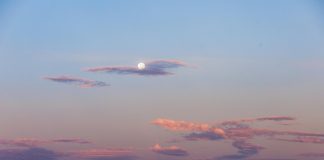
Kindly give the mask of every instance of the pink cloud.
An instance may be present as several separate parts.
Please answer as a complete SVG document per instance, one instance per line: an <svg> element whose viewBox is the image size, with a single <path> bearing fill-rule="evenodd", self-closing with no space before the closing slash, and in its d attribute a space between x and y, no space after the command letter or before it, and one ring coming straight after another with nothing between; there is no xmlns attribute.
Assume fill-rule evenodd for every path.
<svg viewBox="0 0 324 160"><path fill-rule="evenodd" d="M20 147L32 147L40 145L49 143L49 141L36 139L28 138L17 138L19 139L5 140L0 140L0 144L3 145L15 146Z"/></svg>
<svg viewBox="0 0 324 160"><path fill-rule="evenodd" d="M189 122L183 121L177 121L168 119L164 119L161 118L154 120L152 123L159 126L163 126L165 128L176 131L206 131L210 130L210 126L207 124L201 124Z"/></svg>
<svg viewBox="0 0 324 160"><path fill-rule="evenodd" d="M79 151L71 152L74 156L83 157L109 157L114 156L129 155L133 153L133 150L129 149L116 148L113 148L109 149L93 149L83 150Z"/></svg>
<svg viewBox="0 0 324 160"><path fill-rule="evenodd" d="M158 144L155 145L150 149L154 152L161 154L173 156L187 156L189 155L187 151L176 146L164 147L162 147Z"/></svg>
<svg viewBox="0 0 324 160"><path fill-rule="evenodd" d="M153 121L152 120L152 124L154 124L158 126L161 126L167 129L175 131L194 131L207 132L211 132L223 137L225 136L225 133L223 129L210 126L209 124L205 124L195 123L183 121L177 121L168 119L164 119L160 118Z"/></svg>
<svg viewBox="0 0 324 160"><path fill-rule="evenodd" d="M318 133L306 132L300 131L278 130L263 128L252 128L249 124L245 124L245 122L260 121L279 121L294 120L294 118L281 116L281 117L278 116L274 117L265 117L252 119L245 119L234 121L226 121L221 123L218 127L203 123L197 123L182 121L178 121L167 119L162 119L160 118L153 121L152 120L152 124L163 127L172 131L187 131L192 133L184 137L188 140L205 140L203 139L211 140L222 139L220 138L227 139L234 139L241 138L250 139L256 136L267 136L271 137L278 136L299 136L299 141L302 141L300 136L304 136L303 139L304 141L309 140L309 142L319 143L319 140L315 138L313 140L312 137L324 137L324 134Z"/></svg>
<svg viewBox="0 0 324 160"><path fill-rule="evenodd" d="M261 137L268 138L268 140L277 140L290 142L303 143L324 144L324 134L318 133L300 131L282 130L278 130L270 128L263 128L253 127L254 122L258 122L269 121L276 122L292 121L296 118L285 116L271 116L269 117L250 118L238 120L226 121L213 125L202 123L198 123L183 121L179 121L167 119L157 119L151 122L153 124L165 128L172 131L185 131L190 133L183 136L184 140L193 141L206 140L215 141L224 139L233 141L233 146L239 150L237 154L227 155L216 158L217 159L225 160L226 159L243 159L259 153L259 151L264 149L263 147L252 144L247 141L252 140L257 137ZM184 142L179 140L176 142Z"/></svg>

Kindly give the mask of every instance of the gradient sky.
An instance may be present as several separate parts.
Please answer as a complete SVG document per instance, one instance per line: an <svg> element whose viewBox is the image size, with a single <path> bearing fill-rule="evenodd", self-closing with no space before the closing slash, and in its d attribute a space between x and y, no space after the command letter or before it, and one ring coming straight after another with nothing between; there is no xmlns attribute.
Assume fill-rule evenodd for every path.
<svg viewBox="0 0 324 160"><path fill-rule="evenodd" d="M250 126L272 130L288 130L324 134L324 5L323 1L307 0L265 1L249 0L245 1L223 0L158 0L154 1L144 0L92 0L1 0L0 6L0 159L12 160L21 154L27 160L71 160L82 158L88 160L175 160L182 159L205 160L217 160L227 155L239 154L245 150L247 138L255 150L245 151L243 159L257 160L276 159L324 159L324 136L312 137L298 136L299 143L266 137L245 138L232 136L225 130L225 136L215 140L178 140L191 133L207 133L211 130L186 129L182 131L154 124L154 120L161 118L175 121L173 126L180 121L199 125L206 124L214 127L225 121L234 121L241 124L241 119L280 116L293 117L297 120L272 120L268 122L248 121ZM158 60L175 61L186 65L169 69L174 75L133 75L87 72L87 69L105 66L125 66L136 67L139 62L153 62ZM61 76L78 78L76 83L87 83L87 88L80 87L73 82L66 84L53 82L47 79ZM50 158L27 157L45 152ZM108 85L89 85L89 82L103 82ZM241 149L235 145L244 145ZM90 143L79 143L83 140Z"/></svg>

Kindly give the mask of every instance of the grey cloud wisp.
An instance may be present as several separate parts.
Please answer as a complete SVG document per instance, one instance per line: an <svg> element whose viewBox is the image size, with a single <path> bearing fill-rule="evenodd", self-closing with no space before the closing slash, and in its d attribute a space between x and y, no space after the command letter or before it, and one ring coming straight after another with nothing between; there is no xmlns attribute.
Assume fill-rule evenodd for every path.
<svg viewBox="0 0 324 160"><path fill-rule="evenodd" d="M82 88L86 88L101 87L108 86L110 85L106 83L101 81L88 80L88 79L79 78L68 76L51 77L47 76L49 77L44 77L44 79L60 83L64 83L74 85L80 86L78 87Z"/></svg>
<svg viewBox="0 0 324 160"><path fill-rule="evenodd" d="M90 68L86 69L86 71L91 72L98 72L113 73L125 75L132 75L151 76L158 76L173 75L174 73L169 71L169 69L171 69L188 66L184 63L184 62L176 60L157 60L153 61L145 62L145 66L146 65L144 69L139 69L135 66L112 66L98 67Z"/></svg>

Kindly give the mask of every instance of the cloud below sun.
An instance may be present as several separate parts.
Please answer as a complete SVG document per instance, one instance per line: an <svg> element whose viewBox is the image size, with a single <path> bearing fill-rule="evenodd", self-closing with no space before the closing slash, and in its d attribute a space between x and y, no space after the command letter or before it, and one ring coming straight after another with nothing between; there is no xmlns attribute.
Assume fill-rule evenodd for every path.
<svg viewBox="0 0 324 160"><path fill-rule="evenodd" d="M266 138L266 140L274 141L291 142L299 143L318 144L324 144L324 134L320 133L306 132L302 131L286 130L278 130L267 127L265 128L253 127L255 122L262 123L258 125L258 126L267 121L271 122L275 122L278 126L282 124L278 122L293 121L296 119L294 117L284 116L271 116L269 117L250 118L235 120L225 121L215 124L197 123L184 121L180 121L162 118L156 119L151 122L153 124L164 128L170 131L177 132L181 132L182 138L177 140L170 141L168 142L179 143L186 141L192 141L190 142L199 141L231 141L233 147L238 150L237 153L226 155L218 156L211 159L216 160L229 160L246 159L258 154L258 153L263 150L267 148L250 142L258 138Z"/></svg>
<svg viewBox="0 0 324 160"><path fill-rule="evenodd" d="M324 134L320 133L289 130L280 130L274 129L263 123L270 122L280 126L282 124L277 122L295 121L295 117L283 116L270 116L268 117L250 118L234 120L224 121L217 123L209 124L159 118L152 121L151 124L164 128L169 131L180 133L181 139L174 141L164 141L167 143L179 144L183 143L183 145L188 144L182 142L200 143L208 141L214 143L225 142L230 142L233 148L237 150L234 154L224 154L216 153L214 157L204 158L200 160L232 160L249 159L254 156L265 150L271 150L271 147L256 144L256 138L263 138L270 141L274 141L287 142L299 144L315 144L319 145L324 144ZM157 143L151 147L146 149L129 147L119 148L93 148L94 143L87 140L76 138L63 138L46 140L31 138L18 138L16 139L0 139L0 159L9 160L15 160L19 159L28 160L112 160L129 160L142 159L139 151L149 151L160 156L173 157L191 157L191 151L175 145L161 145L161 143ZM50 145L72 145L79 148L82 144L82 149L66 151L58 151L51 149ZM314 152L296 153L295 157L305 158L319 158L323 157L323 153L318 153ZM258 123L257 127L253 126ZM261 126L267 126L263 128Z"/></svg>

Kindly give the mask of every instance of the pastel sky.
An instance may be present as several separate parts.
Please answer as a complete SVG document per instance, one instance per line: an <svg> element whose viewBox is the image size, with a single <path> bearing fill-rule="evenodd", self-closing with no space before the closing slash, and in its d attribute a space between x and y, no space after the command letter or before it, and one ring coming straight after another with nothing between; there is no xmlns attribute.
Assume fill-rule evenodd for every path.
<svg viewBox="0 0 324 160"><path fill-rule="evenodd" d="M182 160L305 160L324 160L324 2L319 0L271 0L266 1L250 0L242 1L224 0L75 0L1 0L0 6L0 160ZM141 70L137 66L141 61L147 66Z"/></svg>

